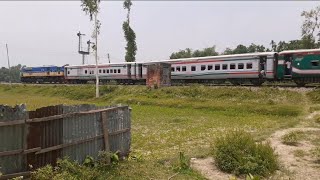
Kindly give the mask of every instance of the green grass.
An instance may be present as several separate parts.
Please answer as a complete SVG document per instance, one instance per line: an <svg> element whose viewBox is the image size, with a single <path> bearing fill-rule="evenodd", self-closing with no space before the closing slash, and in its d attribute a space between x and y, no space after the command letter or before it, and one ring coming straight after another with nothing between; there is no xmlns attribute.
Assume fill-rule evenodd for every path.
<svg viewBox="0 0 320 180"><path fill-rule="evenodd" d="M64 103L69 104L91 103L99 105L121 104L129 104L132 108L132 155L140 157L140 160L124 161L110 171L106 177L122 179L166 179L176 173L174 168L179 156L179 152L183 152L189 157L209 157L212 141L216 135L227 130L242 129L249 132L255 136L256 140L263 140L276 130L295 126L299 121L299 117L305 113L305 109L307 101L304 95L297 92L267 88L220 87L195 86L183 87L169 87L151 90L143 86L102 86L100 91L101 97L96 100L94 85L69 86L61 85L57 86L53 85L48 86L17 85L12 88L5 85L0 85L0 104L8 104L27 103L28 110L44 106ZM190 170L174 176L174 179L201 179L202 177L196 172Z"/></svg>

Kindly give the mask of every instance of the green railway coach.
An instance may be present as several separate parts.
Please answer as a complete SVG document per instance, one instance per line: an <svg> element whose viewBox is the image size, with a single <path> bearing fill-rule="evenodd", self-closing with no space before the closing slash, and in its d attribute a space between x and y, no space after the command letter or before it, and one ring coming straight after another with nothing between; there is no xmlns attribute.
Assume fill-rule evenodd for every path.
<svg viewBox="0 0 320 180"><path fill-rule="evenodd" d="M309 49L305 50L297 50L283 51L279 53L277 66L276 71L277 72L276 76L277 80L292 80L299 86L303 86L308 83L316 83L320 82L320 49Z"/></svg>

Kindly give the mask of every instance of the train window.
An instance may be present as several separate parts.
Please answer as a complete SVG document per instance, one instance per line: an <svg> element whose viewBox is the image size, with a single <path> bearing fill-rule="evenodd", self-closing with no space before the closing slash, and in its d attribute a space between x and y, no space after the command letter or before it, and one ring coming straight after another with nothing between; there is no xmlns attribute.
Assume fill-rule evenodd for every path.
<svg viewBox="0 0 320 180"><path fill-rule="evenodd" d="M122 70L118 69L118 73L121 73L121 71Z"/></svg>
<svg viewBox="0 0 320 180"><path fill-rule="evenodd" d="M85 70L85 74L87 74L87 70Z"/></svg>
<svg viewBox="0 0 320 180"><path fill-rule="evenodd" d="M107 73L109 73L109 69L107 69Z"/></svg>
<svg viewBox="0 0 320 180"><path fill-rule="evenodd" d="M182 71L186 71L186 66L182 66Z"/></svg>
<svg viewBox="0 0 320 180"><path fill-rule="evenodd" d="M110 73L113 73L113 69L110 69Z"/></svg>
<svg viewBox="0 0 320 180"><path fill-rule="evenodd" d="M252 69L252 63L247 63L246 65L246 69Z"/></svg>
<svg viewBox="0 0 320 180"><path fill-rule="evenodd" d="M213 65L208 65L208 70L212 70L213 69Z"/></svg>
<svg viewBox="0 0 320 180"><path fill-rule="evenodd" d="M177 66L176 69L176 71L180 71L181 70L180 66Z"/></svg>
<svg viewBox="0 0 320 180"><path fill-rule="evenodd" d="M220 64L216 64L215 66L215 70L220 70Z"/></svg>
<svg viewBox="0 0 320 180"><path fill-rule="evenodd" d="M191 71L196 71L196 66L191 66Z"/></svg>
<svg viewBox="0 0 320 180"><path fill-rule="evenodd" d="M230 64L230 69L235 69L236 65L234 64Z"/></svg>
<svg viewBox="0 0 320 180"><path fill-rule="evenodd" d="M238 69L244 69L244 64L243 63L239 63L238 65Z"/></svg>
<svg viewBox="0 0 320 180"><path fill-rule="evenodd" d="M106 73L105 69L103 69L103 73Z"/></svg>
<svg viewBox="0 0 320 180"><path fill-rule="evenodd" d="M319 66L319 60L313 60L312 62L311 60L311 65L314 66Z"/></svg>
<svg viewBox="0 0 320 180"><path fill-rule="evenodd" d="M202 71L206 70L206 66L205 65L201 65L201 71Z"/></svg>
<svg viewBox="0 0 320 180"><path fill-rule="evenodd" d="M101 69L99 69L99 73L101 73Z"/></svg>
<svg viewBox="0 0 320 180"><path fill-rule="evenodd" d="M175 70L175 68L173 67L171 67L171 71L174 72Z"/></svg>
<svg viewBox="0 0 320 180"><path fill-rule="evenodd" d="M225 70L229 67L228 66L227 64L223 64L222 67L223 70Z"/></svg>
<svg viewBox="0 0 320 180"><path fill-rule="evenodd" d="M70 71L68 71L68 74L70 74Z"/></svg>

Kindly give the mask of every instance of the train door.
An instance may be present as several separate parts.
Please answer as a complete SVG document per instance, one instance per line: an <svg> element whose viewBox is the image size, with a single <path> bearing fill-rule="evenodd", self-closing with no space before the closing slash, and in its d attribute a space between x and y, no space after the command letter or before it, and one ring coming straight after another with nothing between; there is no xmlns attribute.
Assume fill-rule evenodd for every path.
<svg viewBox="0 0 320 180"><path fill-rule="evenodd" d="M265 77L266 76L267 64L267 56L260 56L259 59L259 69L258 67L260 74L261 77Z"/></svg>
<svg viewBox="0 0 320 180"><path fill-rule="evenodd" d="M284 70L285 76L289 77L287 76L291 76L292 72L292 67L293 55L291 54L286 54L288 55L284 55L284 68L285 72Z"/></svg>
<svg viewBox="0 0 320 180"><path fill-rule="evenodd" d="M138 64L134 63L134 77L136 80L137 76L136 78L137 74L137 65Z"/></svg>
<svg viewBox="0 0 320 180"><path fill-rule="evenodd" d="M127 64L127 75L130 80L131 78L131 64Z"/></svg>
<svg viewBox="0 0 320 180"><path fill-rule="evenodd" d="M142 76L142 64L138 64L138 78L140 78L141 80Z"/></svg>

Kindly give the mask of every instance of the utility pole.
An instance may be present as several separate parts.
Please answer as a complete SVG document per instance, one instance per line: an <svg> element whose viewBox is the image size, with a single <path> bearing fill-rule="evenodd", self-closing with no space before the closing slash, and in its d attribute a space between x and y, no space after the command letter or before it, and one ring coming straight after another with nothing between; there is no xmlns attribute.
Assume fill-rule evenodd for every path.
<svg viewBox="0 0 320 180"><path fill-rule="evenodd" d="M110 65L110 59L109 52L107 55L109 63Z"/></svg>
<svg viewBox="0 0 320 180"><path fill-rule="evenodd" d="M98 51L97 53L98 49L98 28L97 15L97 11L95 14L95 53L96 69L95 67L96 71L96 98L100 97L99 96L99 83L98 68Z"/></svg>
<svg viewBox="0 0 320 180"><path fill-rule="evenodd" d="M11 79L11 69L10 71L11 67L10 69L10 63L8 49L8 45L6 44L7 58L8 62L9 74L9 82L10 86L12 86Z"/></svg>

